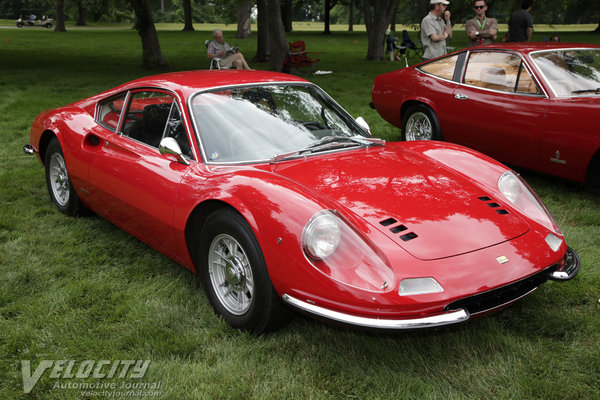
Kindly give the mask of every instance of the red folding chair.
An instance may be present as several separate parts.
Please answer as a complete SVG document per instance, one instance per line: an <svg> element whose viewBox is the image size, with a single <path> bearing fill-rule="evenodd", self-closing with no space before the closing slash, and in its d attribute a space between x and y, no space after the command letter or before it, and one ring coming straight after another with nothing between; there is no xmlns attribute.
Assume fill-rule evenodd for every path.
<svg viewBox="0 0 600 400"><path fill-rule="evenodd" d="M300 75L306 77L310 75L320 60L321 56L324 52L306 52L305 41L297 41L292 43L288 41L289 49L288 55L284 63L284 67L290 71L290 73Z"/></svg>

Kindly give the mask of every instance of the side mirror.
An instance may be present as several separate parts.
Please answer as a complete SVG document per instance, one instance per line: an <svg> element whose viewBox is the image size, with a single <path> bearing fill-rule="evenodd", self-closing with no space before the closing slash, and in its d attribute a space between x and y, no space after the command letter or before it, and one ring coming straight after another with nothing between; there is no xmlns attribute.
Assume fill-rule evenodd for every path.
<svg viewBox="0 0 600 400"><path fill-rule="evenodd" d="M371 133L369 125L363 117L360 116L356 118L356 121L361 128L370 135L371 135Z"/></svg>
<svg viewBox="0 0 600 400"><path fill-rule="evenodd" d="M171 137L164 137L160 142L159 146L159 150L160 154L174 156L177 162L186 165L190 165L183 155L179 145L175 139Z"/></svg>

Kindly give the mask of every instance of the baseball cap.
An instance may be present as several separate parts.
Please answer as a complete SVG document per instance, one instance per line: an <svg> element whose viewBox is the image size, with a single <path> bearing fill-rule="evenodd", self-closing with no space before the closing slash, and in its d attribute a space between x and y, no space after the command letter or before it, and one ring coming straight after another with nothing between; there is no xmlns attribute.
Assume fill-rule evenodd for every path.
<svg viewBox="0 0 600 400"><path fill-rule="evenodd" d="M450 4L450 2L445 0L430 0L430 4L435 4L440 3L446 5Z"/></svg>

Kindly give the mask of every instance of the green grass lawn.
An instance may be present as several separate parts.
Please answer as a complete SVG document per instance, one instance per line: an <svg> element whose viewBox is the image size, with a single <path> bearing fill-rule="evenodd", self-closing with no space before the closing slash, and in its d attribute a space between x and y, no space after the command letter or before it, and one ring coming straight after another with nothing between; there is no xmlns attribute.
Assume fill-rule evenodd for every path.
<svg viewBox="0 0 600 400"><path fill-rule="evenodd" d="M151 72L141 69L141 44L136 32L129 30L73 30L61 35L45 29L0 29L0 399L48 399L103 398L54 385L80 382L76 379L53 379L47 370L30 394L24 394L20 360L31 360L32 370L43 360L151 360L142 382L160 383L160 398L168 399L288 399L492 399L600 399L600 195L571 190L569 185L552 178L524 174L558 220L570 245L580 253L583 266L577 279L564 284L549 282L533 294L500 313L459 326L431 331L377 334L335 327L300 316L276 334L258 338L231 329L213 313L196 276L97 216L72 219L60 214L49 201L42 166L36 158L25 156L20 148L28 142L30 124L38 113L91 95ZM354 116L365 116L376 136L398 141L399 133L368 107L373 77L401 66L398 62L365 62L367 40L364 32L336 32L328 37L309 29L289 34L288 40L306 39L309 50L325 52L320 68L334 73L310 78L331 94ZM204 40L210 36L210 26L192 33L160 29L159 37L163 52L173 71L207 68ZM228 29L225 40L240 47L249 59L256 50L255 38L240 40ZM600 43L600 36L578 31L560 31L561 39ZM456 27L453 46L464 46L467 38ZM547 32L536 32L534 38L542 41ZM265 64L251 64L257 69L267 69ZM120 382L118 378L101 382Z"/></svg>

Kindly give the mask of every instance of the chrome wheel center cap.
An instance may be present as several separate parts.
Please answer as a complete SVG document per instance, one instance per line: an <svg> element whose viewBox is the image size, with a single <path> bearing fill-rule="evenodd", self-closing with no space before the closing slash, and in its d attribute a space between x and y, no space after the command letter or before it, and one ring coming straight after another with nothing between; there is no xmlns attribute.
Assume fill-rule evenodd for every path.
<svg viewBox="0 0 600 400"><path fill-rule="evenodd" d="M227 264L225 268L225 279L228 284L232 287L239 290L245 288L246 278L241 261L237 257L233 257L227 260Z"/></svg>

